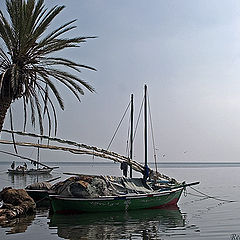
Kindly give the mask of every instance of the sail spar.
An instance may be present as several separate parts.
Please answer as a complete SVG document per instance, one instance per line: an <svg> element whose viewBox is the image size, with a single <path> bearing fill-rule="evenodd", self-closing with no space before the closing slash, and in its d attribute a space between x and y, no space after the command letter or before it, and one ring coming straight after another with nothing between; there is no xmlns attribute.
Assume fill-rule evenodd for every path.
<svg viewBox="0 0 240 240"><path fill-rule="evenodd" d="M33 133L22 132L18 131L14 131L3 129L2 131L4 132L18 134L16 135L35 137L49 140L50 141L54 141L63 144L67 144L73 147L60 146L47 144L43 144L28 142L24 142L16 141L15 140L15 145L20 146L32 148L48 149L51 150L68 152L74 154L83 154L90 155L110 160L121 163L125 162L132 167L132 169L140 173L144 173L144 165L134 160L127 157L114 152L93 146L88 145L58 138L41 135ZM155 171L149 168L149 172L156 178L160 178L170 180L175 180L165 175ZM12 141L4 140L0 140L0 144L6 145L10 145L14 144Z"/></svg>

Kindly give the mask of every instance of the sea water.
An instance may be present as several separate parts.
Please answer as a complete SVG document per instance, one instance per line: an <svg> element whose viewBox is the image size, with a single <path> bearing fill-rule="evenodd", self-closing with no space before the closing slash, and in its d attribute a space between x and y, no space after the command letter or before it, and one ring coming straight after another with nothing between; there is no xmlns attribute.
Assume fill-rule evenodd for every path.
<svg viewBox="0 0 240 240"><path fill-rule="evenodd" d="M168 163L158 165L159 171L180 181L192 182L196 181L200 181L199 185L187 189L182 196L176 208L153 210L143 210L111 213L68 215L50 214L48 209L39 209L32 215L19 218L8 224L0 227L0 239L32 239L40 240L69 239L153 239L213 239L236 240L240 239L240 164L214 163L207 164L197 163ZM7 186L11 186L15 188L23 188L27 185L38 181L42 181L60 176L63 181L69 176L62 173L75 173L113 175L122 175L118 164L107 162L88 162L84 163L72 162L66 162L52 163L53 166L58 165L59 169L54 170L51 175L41 176L13 176L6 173L11 163L2 161L0 164L0 189Z"/></svg>

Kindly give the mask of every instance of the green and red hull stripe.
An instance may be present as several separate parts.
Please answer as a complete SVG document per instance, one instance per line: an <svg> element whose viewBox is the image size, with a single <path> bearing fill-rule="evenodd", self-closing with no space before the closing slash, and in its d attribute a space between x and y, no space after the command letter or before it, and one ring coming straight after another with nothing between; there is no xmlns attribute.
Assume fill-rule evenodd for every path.
<svg viewBox="0 0 240 240"><path fill-rule="evenodd" d="M123 196L116 196L118 197L112 196L102 197L90 199L78 198L68 197L54 196L50 196L52 207L54 212L59 213L71 213L94 212L103 212L124 211L140 209L162 208L173 205L176 205L180 197L184 187L180 187L170 190L166 190L151 194L134 194Z"/></svg>

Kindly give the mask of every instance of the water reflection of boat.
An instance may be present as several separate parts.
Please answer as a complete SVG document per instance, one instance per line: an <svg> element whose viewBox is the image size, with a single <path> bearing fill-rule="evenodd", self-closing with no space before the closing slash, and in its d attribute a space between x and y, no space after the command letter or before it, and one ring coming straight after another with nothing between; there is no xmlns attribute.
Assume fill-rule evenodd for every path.
<svg viewBox="0 0 240 240"><path fill-rule="evenodd" d="M146 210L138 211L120 212L117 214L112 213L84 214L66 215L54 214L50 217L49 228L57 227L57 233L59 237L72 240L79 239L130 239L130 236L134 238L138 235L138 239L151 239L155 237L154 239L159 239L170 231L174 232L174 229L185 228L185 219L178 208L175 207L170 209Z"/></svg>
<svg viewBox="0 0 240 240"><path fill-rule="evenodd" d="M46 181L50 179L53 176L50 174L35 175L17 174L8 174L8 181L11 182L11 186L14 188L24 188L28 185L38 182Z"/></svg>

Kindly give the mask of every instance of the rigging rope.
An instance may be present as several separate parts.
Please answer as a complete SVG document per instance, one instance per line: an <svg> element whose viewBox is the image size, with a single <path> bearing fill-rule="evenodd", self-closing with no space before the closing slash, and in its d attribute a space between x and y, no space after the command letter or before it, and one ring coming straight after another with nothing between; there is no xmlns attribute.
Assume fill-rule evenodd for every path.
<svg viewBox="0 0 240 240"><path fill-rule="evenodd" d="M154 135L153 126L152 122L152 118L150 106L150 100L148 95L148 104L149 114L150 122L151 132L152 138L153 148L154 158L156 170L157 173L157 162L156 155L157 157L156 152L155 142Z"/></svg>
<svg viewBox="0 0 240 240"><path fill-rule="evenodd" d="M234 200L228 200L219 198L212 196L211 196L200 191L190 186L191 189L204 196L208 198L209 198L220 201L232 203L230 202L238 202Z"/></svg>
<svg viewBox="0 0 240 240"><path fill-rule="evenodd" d="M126 150L126 155L129 159L130 153L130 148L129 144L130 134L130 127L131 117L129 117L128 131L127 135Z"/></svg>
<svg viewBox="0 0 240 240"><path fill-rule="evenodd" d="M115 131L113 136L107 148L108 151L110 147L118 131L119 127L120 127L123 120L129 108L130 104L130 101L120 121L118 125L116 130Z"/></svg>
<svg viewBox="0 0 240 240"><path fill-rule="evenodd" d="M136 134L139 122L143 107L144 99L145 98L143 98L140 109L138 117L136 124L135 131L134 129L133 141L135 138Z"/></svg>

